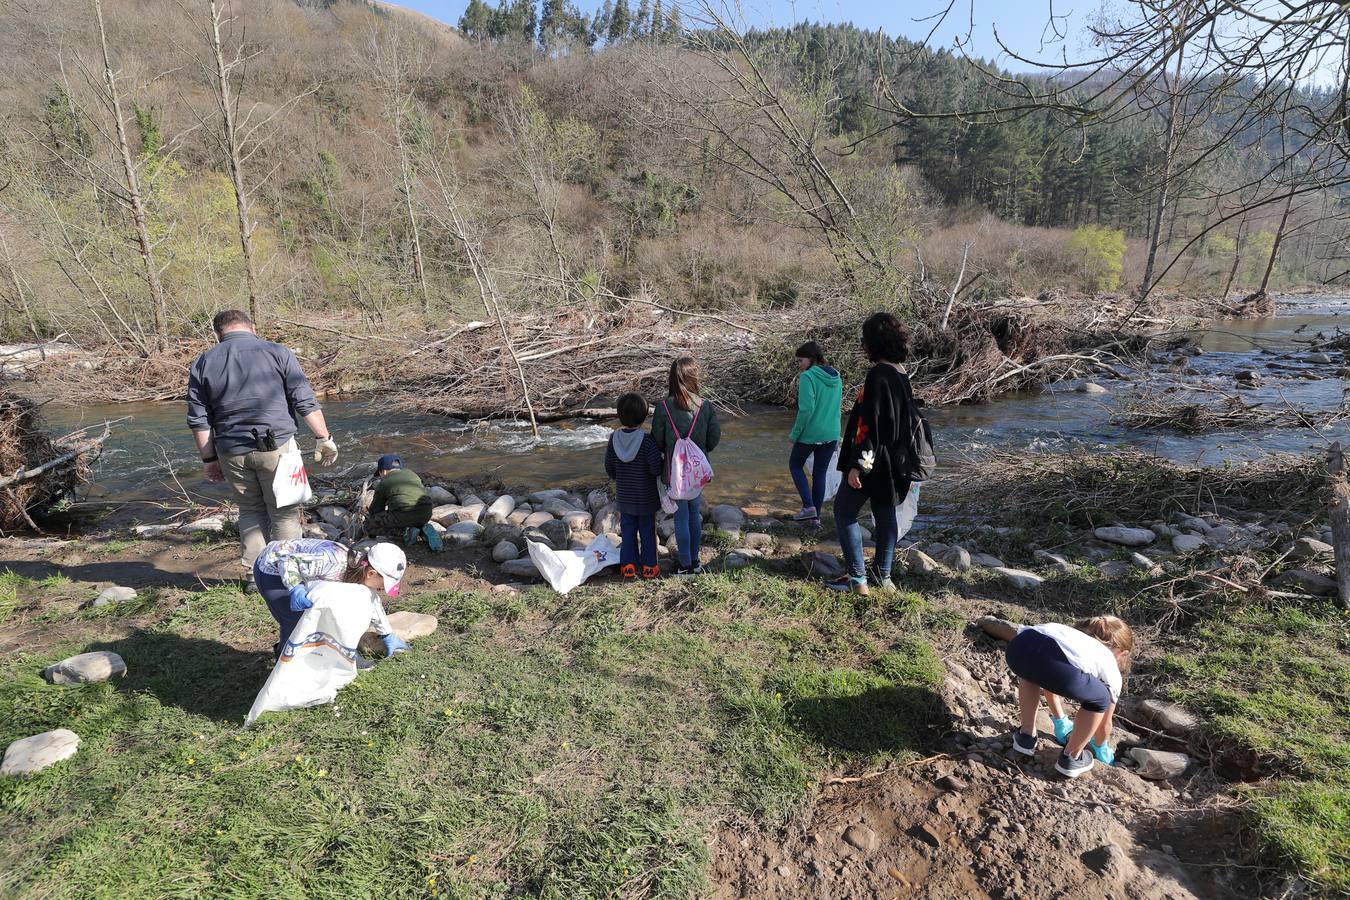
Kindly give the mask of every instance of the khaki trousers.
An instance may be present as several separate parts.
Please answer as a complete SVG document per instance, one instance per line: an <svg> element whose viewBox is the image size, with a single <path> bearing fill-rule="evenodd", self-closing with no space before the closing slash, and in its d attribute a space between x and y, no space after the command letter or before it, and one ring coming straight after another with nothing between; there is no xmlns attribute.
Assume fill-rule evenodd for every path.
<svg viewBox="0 0 1350 900"><path fill-rule="evenodd" d="M283 450L272 451L254 451L238 455L222 456L220 462L225 479L234 491L239 508L238 528L241 541L242 563L250 572L256 559L269 541L296 539L302 537L301 504L278 509L272 485Z"/></svg>

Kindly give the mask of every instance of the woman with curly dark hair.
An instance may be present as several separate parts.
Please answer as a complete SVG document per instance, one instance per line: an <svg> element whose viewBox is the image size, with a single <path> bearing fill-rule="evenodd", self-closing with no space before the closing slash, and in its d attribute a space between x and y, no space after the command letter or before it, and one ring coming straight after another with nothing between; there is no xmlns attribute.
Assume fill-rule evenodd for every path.
<svg viewBox="0 0 1350 900"><path fill-rule="evenodd" d="M875 523L874 579L879 587L891 588L890 574L896 546L896 510L909 491L912 477L911 441L911 411L915 402L907 373L903 365L909 354L909 332L895 316L885 312L871 315L862 326L861 342L863 353L873 362L843 430L838 469L846 475L833 502L836 526L847 569L845 574L826 583L829 589L867 595L868 584L858 517L864 503L870 503Z"/></svg>

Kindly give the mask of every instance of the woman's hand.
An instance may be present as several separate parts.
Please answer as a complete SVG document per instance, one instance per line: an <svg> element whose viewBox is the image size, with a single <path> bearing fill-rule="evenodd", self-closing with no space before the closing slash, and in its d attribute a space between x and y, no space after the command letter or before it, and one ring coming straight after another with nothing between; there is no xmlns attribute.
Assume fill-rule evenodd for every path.
<svg viewBox="0 0 1350 900"><path fill-rule="evenodd" d="M856 490L861 490L861 483L860 470L857 468L851 468L847 475L847 482L850 487Z"/></svg>

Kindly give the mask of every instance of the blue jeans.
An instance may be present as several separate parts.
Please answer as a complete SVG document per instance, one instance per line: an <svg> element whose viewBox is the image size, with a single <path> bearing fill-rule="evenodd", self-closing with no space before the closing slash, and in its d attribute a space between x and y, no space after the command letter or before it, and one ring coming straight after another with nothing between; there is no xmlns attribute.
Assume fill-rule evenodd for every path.
<svg viewBox="0 0 1350 900"><path fill-rule="evenodd" d="M698 566L701 543L702 521L701 516L701 495L692 499L675 501L677 506L674 516L679 563L680 567L686 569Z"/></svg>
<svg viewBox="0 0 1350 900"><path fill-rule="evenodd" d="M865 578L865 569L861 530L858 524L858 517L863 505L869 501L868 495L851 487L845 480L840 486L834 501L834 512L839 540L849 575L854 578ZM875 524L874 540L876 544L875 567L879 577L888 578L891 572L897 539L896 528L896 506L892 503L878 503L872 499L871 503Z"/></svg>
<svg viewBox="0 0 1350 900"><path fill-rule="evenodd" d="M267 604L269 611L279 625L280 639L279 643L284 646L301 617L302 613L291 611L289 591L280 577L261 571L255 562L253 573L255 585Z"/></svg>
<svg viewBox="0 0 1350 900"><path fill-rule="evenodd" d="M620 565L639 564L646 566L657 566L656 520L655 513L645 514L620 513L621 532Z"/></svg>
<svg viewBox="0 0 1350 900"><path fill-rule="evenodd" d="M818 515L822 510L829 468L837 442L814 444L794 442L789 456L789 471L801 498L803 507L815 508ZM808 485L804 469L806 458L813 456L811 483Z"/></svg>

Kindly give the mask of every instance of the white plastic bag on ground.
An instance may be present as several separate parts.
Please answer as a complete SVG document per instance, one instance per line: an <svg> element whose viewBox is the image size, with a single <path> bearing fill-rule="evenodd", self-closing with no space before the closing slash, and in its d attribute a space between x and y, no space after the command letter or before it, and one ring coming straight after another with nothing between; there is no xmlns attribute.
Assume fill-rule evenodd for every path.
<svg viewBox="0 0 1350 900"><path fill-rule="evenodd" d="M908 493L896 512L896 521L897 529L896 536L897 542L906 535L912 526L918 511L918 505L921 483L916 481L911 483Z"/></svg>
<svg viewBox="0 0 1350 900"><path fill-rule="evenodd" d="M245 727L251 725L263 712L288 710L331 703L340 689L356 678L356 649L362 636L370 626L373 610L371 590L361 585L336 582L312 581L306 586L313 606L303 613L246 718Z"/></svg>
<svg viewBox="0 0 1350 900"><path fill-rule="evenodd" d="M584 550L555 551L541 542L527 541L527 549L531 559L540 573L557 592L564 595L604 568L619 563L618 549L603 533L591 541Z"/></svg>
<svg viewBox="0 0 1350 900"><path fill-rule="evenodd" d="M307 502L312 498L313 493L309 483L303 457L293 437L286 445L275 471L272 486L278 508L284 508Z"/></svg>
<svg viewBox="0 0 1350 900"><path fill-rule="evenodd" d="M840 443L837 441L832 455L826 478L826 484L824 497L826 501L833 500L842 482L843 473L838 470Z"/></svg>

